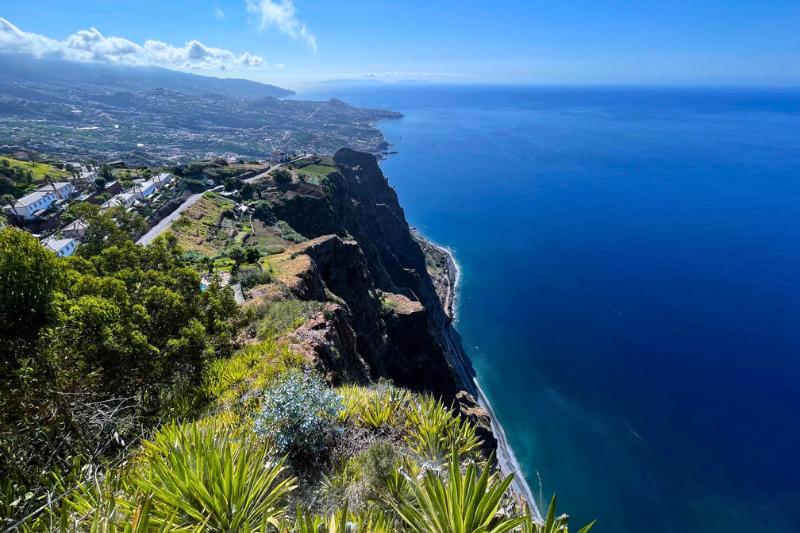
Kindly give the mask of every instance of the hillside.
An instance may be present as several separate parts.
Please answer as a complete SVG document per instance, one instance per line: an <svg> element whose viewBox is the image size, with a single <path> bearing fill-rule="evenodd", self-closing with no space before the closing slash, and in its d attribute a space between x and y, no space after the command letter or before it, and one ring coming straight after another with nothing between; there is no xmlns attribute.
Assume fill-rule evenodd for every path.
<svg viewBox="0 0 800 533"><path fill-rule="evenodd" d="M311 158L277 170L256 182L243 198L244 185L221 196L210 192L172 224L172 230L148 246L135 246L116 219L124 212L98 213L87 219L92 246L79 247L79 257L61 259L46 253L30 235L16 230L0 230L0 326L4 349L0 423L0 477L6 480L0 500L5 525L41 530L173 530L317 532L566 532L564 515L544 530L511 486L513 476L499 470L493 455L496 448L488 413L477 405L469 384L455 371L442 334L450 322L426 268L431 262L410 230L396 196L371 155L343 149L332 158ZM240 308L233 304L232 284L240 285L247 299ZM463 529L453 529L451 520L465 520Z"/></svg>
<svg viewBox="0 0 800 533"><path fill-rule="evenodd" d="M399 113L354 107L336 100L324 102L280 99L291 92L273 86L242 80L220 79L150 68L105 66L4 55L0 55L0 118L4 126L0 131L0 150L26 149L61 158L93 157L101 161L121 159L133 164L164 164L221 156L231 156L250 160L267 158L273 150L331 154L340 147L347 146L377 154L385 153L388 145L374 124L379 120L401 117Z"/></svg>

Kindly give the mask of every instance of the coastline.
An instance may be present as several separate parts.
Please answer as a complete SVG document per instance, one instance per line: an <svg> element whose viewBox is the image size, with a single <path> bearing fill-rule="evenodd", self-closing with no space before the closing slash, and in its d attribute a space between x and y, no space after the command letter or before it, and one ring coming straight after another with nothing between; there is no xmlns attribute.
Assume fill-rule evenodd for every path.
<svg viewBox="0 0 800 533"><path fill-rule="evenodd" d="M425 237L417 229L412 229L412 235L420 243L427 258L431 255L431 250L435 250L437 254L446 258L443 264L438 262L441 272L434 272L432 276L444 308L447 318L441 328L442 337L447 345L447 354L451 364L457 373L463 385L476 400L479 406L487 412L490 421L491 429L497 441L496 459L498 467L504 476L514 473L514 478L511 486L514 493L525 501L531 514L536 521L542 522L543 518L529 485L525 478L520 465L508 441L506 433L476 377L468 355L463 348L460 336L455 328L457 301L461 277L461 271L452 250L438 244Z"/></svg>

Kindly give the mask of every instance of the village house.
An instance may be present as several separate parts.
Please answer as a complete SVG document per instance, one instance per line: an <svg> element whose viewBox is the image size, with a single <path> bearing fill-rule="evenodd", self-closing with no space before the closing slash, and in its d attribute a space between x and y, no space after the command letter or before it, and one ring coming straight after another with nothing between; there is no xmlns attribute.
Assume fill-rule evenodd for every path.
<svg viewBox="0 0 800 533"><path fill-rule="evenodd" d="M143 201L147 200L150 197L157 191L158 187L154 178L149 180L145 181L140 184L135 186L133 189L136 199Z"/></svg>
<svg viewBox="0 0 800 533"><path fill-rule="evenodd" d="M113 207L120 206L126 208L132 207L139 196L130 190L129 190L113 197L102 204L101 205L101 209L107 209Z"/></svg>
<svg viewBox="0 0 800 533"><path fill-rule="evenodd" d="M25 220L30 220L35 219L54 204L70 198L75 190L71 183L61 182L57 182L40 187L39 189L17 200L13 206L8 206L4 207L5 212L10 215L14 215Z"/></svg>
<svg viewBox="0 0 800 533"><path fill-rule="evenodd" d="M272 150L271 161L274 163L282 163L290 161L291 157L290 153L277 150Z"/></svg>
<svg viewBox="0 0 800 533"><path fill-rule="evenodd" d="M4 207L5 213L27 220L32 220L36 218L51 206L52 204L58 200L58 196L52 191L43 191L39 190L29 194L17 200L13 206L8 206Z"/></svg>
<svg viewBox="0 0 800 533"><path fill-rule="evenodd" d="M173 175L169 173L161 173L156 176L153 179L155 182L158 189L160 189L165 186L169 184L173 179Z"/></svg>
<svg viewBox="0 0 800 533"><path fill-rule="evenodd" d="M72 255L77 247L78 243L77 239L71 238L58 239L51 237L42 241L42 244L55 253L60 257L67 257Z"/></svg>
<svg viewBox="0 0 800 533"><path fill-rule="evenodd" d="M86 222L81 219L77 219L63 228L62 227L61 233L67 238L71 238L81 240L84 236L86 232L87 228Z"/></svg>

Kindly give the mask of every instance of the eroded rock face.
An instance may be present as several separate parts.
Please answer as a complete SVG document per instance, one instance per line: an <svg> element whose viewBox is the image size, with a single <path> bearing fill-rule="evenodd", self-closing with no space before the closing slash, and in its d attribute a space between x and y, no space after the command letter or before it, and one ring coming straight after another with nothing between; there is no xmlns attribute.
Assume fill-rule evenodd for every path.
<svg viewBox="0 0 800 533"><path fill-rule="evenodd" d="M369 382L369 367L357 352L355 333L350 325L348 311L339 304L327 303L323 310L305 321L303 325L290 335L290 346L296 351L319 362L320 369L331 377L333 384L352 383L364 384Z"/></svg>
<svg viewBox="0 0 800 533"><path fill-rule="evenodd" d="M418 301L401 294L384 292L376 288L366 256L356 241L343 239L335 235L325 235L294 246L272 259L278 281L287 287L299 299L335 302L333 306L306 322L294 335L297 341L304 341L325 369L339 381L387 378L402 386L452 398L457 389L453 373L439 343L425 307Z"/></svg>
<svg viewBox="0 0 800 533"><path fill-rule="evenodd" d="M475 425L478 437L482 440L484 452L488 455L494 452L497 448L497 441L491 429L491 420L488 412L478 404L475 398L466 391L461 390L457 393L455 398L458 411L461 417L469 421Z"/></svg>

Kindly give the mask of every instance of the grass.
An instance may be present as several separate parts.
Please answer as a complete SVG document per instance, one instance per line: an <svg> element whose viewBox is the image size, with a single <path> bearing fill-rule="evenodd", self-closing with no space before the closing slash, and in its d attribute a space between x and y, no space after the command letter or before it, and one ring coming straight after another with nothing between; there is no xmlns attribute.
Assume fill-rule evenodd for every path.
<svg viewBox="0 0 800 533"><path fill-rule="evenodd" d="M336 170L336 168L332 166L316 164L301 167L298 171L298 173L307 175L307 182L318 185L330 174Z"/></svg>
<svg viewBox="0 0 800 533"><path fill-rule="evenodd" d="M49 164L43 163L34 163L22 161L5 156L0 156L0 162L7 161L10 168L26 170L30 170L32 174L32 178L34 182L39 182L44 181L45 177L48 176L55 178L66 177L70 175L69 173L58 169Z"/></svg>
<svg viewBox="0 0 800 533"><path fill-rule="evenodd" d="M177 220L172 223L171 229L175 234L181 247L188 252L192 252L209 257L217 255L224 249L227 243L223 240L215 238L212 231L219 223L222 213L227 209L235 206L235 202L231 201L213 193L205 193L200 200L183 212Z"/></svg>
<svg viewBox="0 0 800 533"><path fill-rule="evenodd" d="M321 310L324 304L316 301L284 300L269 303L265 308L257 327L258 337L264 340L273 340L290 333L299 327L311 316Z"/></svg>

